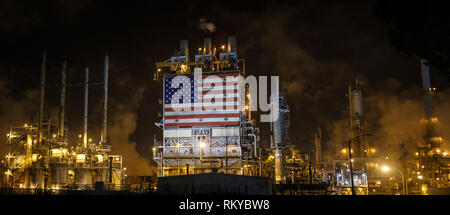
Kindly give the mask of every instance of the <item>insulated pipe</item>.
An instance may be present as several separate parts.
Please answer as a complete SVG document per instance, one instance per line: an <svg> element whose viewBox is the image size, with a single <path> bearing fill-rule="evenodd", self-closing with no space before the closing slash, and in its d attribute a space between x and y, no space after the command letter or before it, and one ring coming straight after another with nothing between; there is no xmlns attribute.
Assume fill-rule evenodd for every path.
<svg viewBox="0 0 450 215"><path fill-rule="evenodd" d="M89 69L87 66L85 69L85 79L84 83L85 87L84 92L84 126L83 135L84 133L83 140L83 144L84 148L87 148L87 144L88 140L87 135L88 117L88 89L89 73Z"/></svg>
<svg viewBox="0 0 450 215"><path fill-rule="evenodd" d="M44 111L44 107L45 89L46 69L46 66L47 54L45 50L43 53L41 67L41 73L40 92L40 109L38 117L38 144L41 145L42 141L42 127Z"/></svg>
<svg viewBox="0 0 450 215"><path fill-rule="evenodd" d="M59 137L63 138L64 136L64 129L65 111L65 102L66 74L66 67L67 61L64 61L62 65L61 76L61 81L60 98L60 102L59 121Z"/></svg>
<svg viewBox="0 0 450 215"><path fill-rule="evenodd" d="M106 144L107 142L107 110L108 92L108 79L109 61L109 56L107 55L105 56L104 65L104 93L103 112L103 122L102 137L102 141L101 139L102 144Z"/></svg>

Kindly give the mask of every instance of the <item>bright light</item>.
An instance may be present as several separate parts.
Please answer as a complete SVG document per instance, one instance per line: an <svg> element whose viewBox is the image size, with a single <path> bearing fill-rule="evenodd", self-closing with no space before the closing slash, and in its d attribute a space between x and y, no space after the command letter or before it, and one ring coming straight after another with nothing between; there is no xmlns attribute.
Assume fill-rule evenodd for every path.
<svg viewBox="0 0 450 215"><path fill-rule="evenodd" d="M223 45L220 47L223 49L225 49L225 46Z"/></svg>
<svg viewBox="0 0 450 215"><path fill-rule="evenodd" d="M249 107L250 106L245 106L245 110L246 108L248 111Z"/></svg>
<svg viewBox="0 0 450 215"><path fill-rule="evenodd" d="M447 156L448 154L448 152L443 152L443 156Z"/></svg>
<svg viewBox="0 0 450 215"><path fill-rule="evenodd" d="M381 169L383 172L387 172L391 169L387 166L382 166Z"/></svg>
<svg viewBox="0 0 450 215"><path fill-rule="evenodd" d="M346 149L344 149L343 148L342 153L347 153Z"/></svg>
<svg viewBox="0 0 450 215"><path fill-rule="evenodd" d="M377 152L376 151L375 148L372 148L371 151L373 153Z"/></svg>
<svg viewBox="0 0 450 215"><path fill-rule="evenodd" d="M199 145L202 149L205 145L203 142L200 142Z"/></svg>
<svg viewBox="0 0 450 215"><path fill-rule="evenodd" d="M151 149L154 151L157 149L154 147Z"/></svg>
<svg viewBox="0 0 450 215"><path fill-rule="evenodd" d="M442 151L440 149L436 149L436 152L439 153Z"/></svg>
<svg viewBox="0 0 450 215"><path fill-rule="evenodd" d="M419 175L418 178L419 179L421 180L423 177L422 175Z"/></svg>
<svg viewBox="0 0 450 215"><path fill-rule="evenodd" d="M182 63L181 67L184 71L185 68L185 65L183 64Z"/></svg>
<svg viewBox="0 0 450 215"><path fill-rule="evenodd" d="M53 138L56 138L56 134L53 134Z"/></svg>
<svg viewBox="0 0 450 215"><path fill-rule="evenodd" d="M80 134L77 136L80 138L83 136Z"/></svg>
<svg viewBox="0 0 450 215"><path fill-rule="evenodd" d="M417 156L420 154L417 152L414 154Z"/></svg>

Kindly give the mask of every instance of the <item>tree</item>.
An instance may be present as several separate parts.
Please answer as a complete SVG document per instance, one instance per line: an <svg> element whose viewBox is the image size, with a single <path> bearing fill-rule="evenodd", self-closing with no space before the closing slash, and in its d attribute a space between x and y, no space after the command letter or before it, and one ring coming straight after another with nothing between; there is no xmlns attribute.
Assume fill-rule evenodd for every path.
<svg viewBox="0 0 450 215"><path fill-rule="evenodd" d="M388 25L389 29L389 37L392 45L409 56L415 56L428 60L430 65L436 68L450 81L450 74L449 70L450 66L449 54L450 50L450 5L449 1L428 1L424 0L414 1L403 1L379 0L375 2L374 10L376 15L380 20Z"/></svg>

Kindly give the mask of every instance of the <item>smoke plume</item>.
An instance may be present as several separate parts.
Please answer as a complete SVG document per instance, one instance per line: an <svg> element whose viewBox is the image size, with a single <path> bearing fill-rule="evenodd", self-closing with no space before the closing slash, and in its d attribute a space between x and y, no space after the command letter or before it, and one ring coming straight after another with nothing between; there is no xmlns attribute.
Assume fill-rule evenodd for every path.
<svg viewBox="0 0 450 215"><path fill-rule="evenodd" d="M133 85L132 80L122 69L115 69L113 65L111 70L118 76L113 79L113 84L120 94L120 97L111 98L110 106L112 110L109 115L112 117L108 134L112 149L112 152L123 156L123 164L127 169L128 175L151 175L155 168L150 166L150 158L143 158L138 152L136 148L136 142L130 141L130 136L135 132L137 125L137 112L140 106L145 88L142 86Z"/></svg>
<svg viewBox="0 0 450 215"><path fill-rule="evenodd" d="M199 20L199 24L198 28L205 31L210 31L212 33L216 31L216 27L214 23L210 22L207 22L207 20L203 18L200 18Z"/></svg>

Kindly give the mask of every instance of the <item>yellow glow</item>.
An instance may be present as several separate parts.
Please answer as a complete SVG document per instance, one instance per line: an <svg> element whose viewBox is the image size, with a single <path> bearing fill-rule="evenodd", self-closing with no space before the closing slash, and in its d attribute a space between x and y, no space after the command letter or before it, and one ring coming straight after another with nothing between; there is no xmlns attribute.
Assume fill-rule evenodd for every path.
<svg viewBox="0 0 450 215"><path fill-rule="evenodd" d="M205 143L201 142L199 144L200 148L203 148L205 145Z"/></svg>
<svg viewBox="0 0 450 215"><path fill-rule="evenodd" d="M202 48L197 49L200 51L202 51Z"/></svg>
<svg viewBox="0 0 450 215"><path fill-rule="evenodd" d="M245 106L245 110L246 108L248 111L249 107L250 106Z"/></svg>
<svg viewBox="0 0 450 215"><path fill-rule="evenodd" d="M77 154L76 157L76 162L79 163L84 163L85 162L85 158L86 158L84 154Z"/></svg>
<svg viewBox="0 0 450 215"><path fill-rule="evenodd" d="M423 177L422 175L419 175L418 178L419 179L421 180Z"/></svg>
<svg viewBox="0 0 450 215"><path fill-rule="evenodd" d="M347 153L346 149L344 149L343 148L342 153Z"/></svg>
<svg viewBox="0 0 450 215"><path fill-rule="evenodd" d="M80 138L83 136L80 134L77 136Z"/></svg>
<svg viewBox="0 0 450 215"><path fill-rule="evenodd" d="M381 169L383 172L387 172L391 169L387 166L382 166Z"/></svg>
<svg viewBox="0 0 450 215"><path fill-rule="evenodd" d="M53 138L56 138L56 134L53 134Z"/></svg>
<svg viewBox="0 0 450 215"><path fill-rule="evenodd" d="M103 156L104 155L97 155L97 159L99 163L102 163L104 159Z"/></svg>
<svg viewBox="0 0 450 215"><path fill-rule="evenodd" d="M157 149L154 147L151 149L154 151Z"/></svg>
<svg viewBox="0 0 450 215"><path fill-rule="evenodd" d="M159 67L157 71L160 72L161 70Z"/></svg>
<svg viewBox="0 0 450 215"><path fill-rule="evenodd" d="M420 154L417 152L414 154L417 156Z"/></svg>
<svg viewBox="0 0 450 215"><path fill-rule="evenodd" d="M184 71L185 68L185 65L183 64L182 63L181 67Z"/></svg>
<svg viewBox="0 0 450 215"><path fill-rule="evenodd" d="M447 156L448 154L448 152L443 152L443 156Z"/></svg>
<svg viewBox="0 0 450 215"><path fill-rule="evenodd" d="M225 49L225 46L223 45L220 47L223 49Z"/></svg>
<svg viewBox="0 0 450 215"><path fill-rule="evenodd" d="M375 153L376 151L375 147L374 149L373 147L371 150L372 153Z"/></svg>
<svg viewBox="0 0 450 215"><path fill-rule="evenodd" d="M442 151L440 149L436 149L436 152L439 153Z"/></svg>
<svg viewBox="0 0 450 215"><path fill-rule="evenodd" d="M37 154L32 154L32 162L37 162Z"/></svg>

